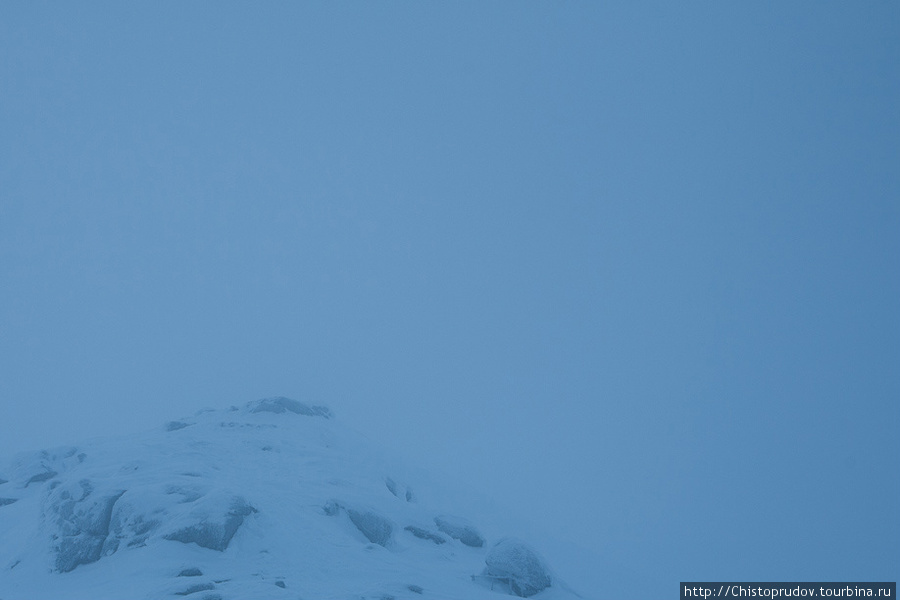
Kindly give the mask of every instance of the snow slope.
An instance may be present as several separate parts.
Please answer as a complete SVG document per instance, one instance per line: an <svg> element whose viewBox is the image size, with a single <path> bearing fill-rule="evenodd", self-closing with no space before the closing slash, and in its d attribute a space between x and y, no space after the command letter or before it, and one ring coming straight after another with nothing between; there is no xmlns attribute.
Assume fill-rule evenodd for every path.
<svg viewBox="0 0 900 600"><path fill-rule="evenodd" d="M204 411L144 434L19 455L0 467L0 600L157 599L221 600L238 599L496 599L508 594L555 600L579 597L564 584L535 549L485 522L474 522L446 504L443 492L420 486L401 466L388 464L367 439L341 426L326 407L308 405L284 398L270 398L223 410Z"/></svg>

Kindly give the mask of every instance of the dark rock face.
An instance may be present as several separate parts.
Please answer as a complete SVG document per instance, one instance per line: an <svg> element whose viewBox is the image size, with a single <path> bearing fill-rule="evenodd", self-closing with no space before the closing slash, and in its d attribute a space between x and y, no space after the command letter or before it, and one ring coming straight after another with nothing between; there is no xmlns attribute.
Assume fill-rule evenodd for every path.
<svg viewBox="0 0 900 600"><path fill-rule="evenodd" d="M166 431L170 432L180 430L189 427L191 424L180 421L169 421L165 427Z"/></svg>
<svg viewBox="0 0 900 600"><path fill-rule="evenodd" d="M392 523L383 516L370 512L364 512L348 509L347 514L352 522L363 534L370 542L383 546L386 546L391 536L393 529Z"/></svg>
<svg viewBox="0 0 900 600"><path fill-rule="evenodd" d="M53 551L56 553L55 566L59 572L68 572L80 565L94 562L100 559L104 544L109 534L110 521L114 505L124 492L118 492L110 494L96 494L93 485L87 480L82 480L77 483L59 486L51 493L48 512L53 516L57 531L54 535Z"/></svg>
<svg viewBox="0 0 900 600"><path fill-rule="evenodd" d="M8 505L15 503L19 499L15 498L0 498L0 507Z"/></svg>
<svg viewBox="0 0 900 600"><path fill-rule="evenodd" d="M242 498L236 497L231 501L229 509L222 514L211 514L192 524L181 528L164 536L167 540L178 541L184 543L195 543L199 546L220 552L225 550L238 529L243 523L245 517L256 511Z"/></svg>
<svg viewBox="0 0 900 600"><path fill-rule="evenodd" d="M518 540L509 538L500 541L489 551L485 560L486 566L483 575L494 580L507 584L511 593L520 597L530 597L551 586L551 578L548 568L544 562L529 546Z"/></svg>
<svg viewBox="0 0 900 600"><path fill-rule="evenodd" d="M459 541L465 545L472 547L482 547L485 541L476 528L462 519L446 516L437 516L434 521L440 531Z"/></svg>
<svg viewBox="0 0 900 600"><path fill-rule="evenodd" d="M183 570L176 576L181 577L193 577L202 576L203 574L201 570L197 568L188 568Z"/></svg>
<svg viewBox="0 0 900 600"><path fill-rule="evenodd" d="M258 400L250 405L250 413L270 412L278 414L289 412L306 416L318 416L331 419L332 415L330 409L324 406L310 406L295 400L283 397L274 397Z"/></svg>

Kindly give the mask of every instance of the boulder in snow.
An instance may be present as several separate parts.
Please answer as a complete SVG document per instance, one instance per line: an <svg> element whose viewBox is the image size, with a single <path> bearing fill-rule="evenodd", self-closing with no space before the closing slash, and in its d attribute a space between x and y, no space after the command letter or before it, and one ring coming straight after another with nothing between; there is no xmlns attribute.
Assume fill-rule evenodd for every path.
<svg viewBox="0 0 900 600"><path fill-rule="evenodd" d="M440 531L459 541L465 545L472 547L481 547L486 543L484 539L475 527L467 521L460 518L443 515L434 518L434 521Z"/></svg>
<svg viewBox="0 0 900 600"><path fill-rule="evenodd" d="M541 557L525 543L512 538L507 538L500 541L489 551L485 561L486 567L481 576L507 586L510 593L520 597L530 597L551 586L551 578L548 567Z"/></svg>
<svg viewBox="0 0 900 600"><path fill-rule="evenodd" d="M391 536L393 529L392 523L384 517L376 513L369 511L359 511L351 509L347 509L347 513L351 521L370 542L383 546L386 546Z"/></svg>

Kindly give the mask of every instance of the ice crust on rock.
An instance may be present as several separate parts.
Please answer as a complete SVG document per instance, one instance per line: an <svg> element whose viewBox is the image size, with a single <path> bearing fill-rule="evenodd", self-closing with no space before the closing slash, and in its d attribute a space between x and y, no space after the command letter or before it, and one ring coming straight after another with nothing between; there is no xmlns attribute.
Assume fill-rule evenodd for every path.
<svg viewBox="0 0 900 600"><path fill-rule="evenodd" d="M507 586L511 594L521 597L530 597L549 587L551 583L551 577L547 566L541 557L525 543L513 538L506 538L501 540L491 548L485 559L486 567L481 575Z"/></svg>

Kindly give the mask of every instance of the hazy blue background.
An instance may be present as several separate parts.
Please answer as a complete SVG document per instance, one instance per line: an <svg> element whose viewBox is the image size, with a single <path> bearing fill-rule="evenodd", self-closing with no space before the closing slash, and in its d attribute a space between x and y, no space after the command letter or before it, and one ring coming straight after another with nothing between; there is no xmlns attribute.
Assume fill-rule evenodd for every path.
<svg viewBox="0 0 900 600"><path fill-rule="evenodd" d="M898 580L900 571L900 4L876 2L245 3L4 3L0 20L0 454L146 428L207 406L221 407L277 393L331 405L341 419L428 468L471 481L487 496L603 557L592 573L616 590L632 569L647 579L632 597L675 597L678 580Z"/></svg>

